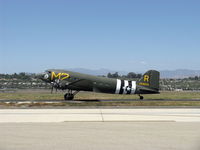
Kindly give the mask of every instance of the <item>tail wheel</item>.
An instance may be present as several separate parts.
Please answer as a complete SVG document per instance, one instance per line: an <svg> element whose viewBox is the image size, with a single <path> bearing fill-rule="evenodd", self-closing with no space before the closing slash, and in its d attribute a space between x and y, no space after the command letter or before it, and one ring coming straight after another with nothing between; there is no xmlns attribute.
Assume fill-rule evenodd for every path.
<svg viewBox="0 0 200 150"><path fill-rule="evenodd" d="M144 97L140 95L139 96L141 101L142 99L143 101Z"/></svg>

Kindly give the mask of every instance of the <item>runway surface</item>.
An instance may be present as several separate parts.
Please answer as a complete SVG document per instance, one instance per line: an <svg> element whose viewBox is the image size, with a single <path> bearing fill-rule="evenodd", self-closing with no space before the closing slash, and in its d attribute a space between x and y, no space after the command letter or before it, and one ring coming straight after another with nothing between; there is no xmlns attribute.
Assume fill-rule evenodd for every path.
<svg viewBox="0 0 200 150"><path fill-rule="evenodd" d="M166 122L66 122L64 123L0 123L0 150L200 150L200 123L188 123Z"/></svg>
<svg viewBox="0 0 200 150"><path fill-rule="evenodd" d="M105 149L124 150L181 150L200 150L200 109L174 109L160 108L158 109L0 109L0 150L55 150L65 150L63 149L72 150L101 150Z"/></svg>
<svg viewBox="0 0 200 150"><path fill-rule="evenodd" d="M142 121L146 121L163 122L161 121L168 122L200 122L200 109L170 109L165 108L161 109L1 109L0 112L0 121L1 123L12 122L24 122L22 123L31 122L57 122L80 121L95 121L99 122L120 121L135 121L133 122Z"/></svg>

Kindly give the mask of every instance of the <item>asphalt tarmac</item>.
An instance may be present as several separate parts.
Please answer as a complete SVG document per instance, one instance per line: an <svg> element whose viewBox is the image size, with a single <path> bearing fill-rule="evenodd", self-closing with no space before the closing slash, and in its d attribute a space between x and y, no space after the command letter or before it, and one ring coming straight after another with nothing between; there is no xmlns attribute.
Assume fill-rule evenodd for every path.
<svg viewBox="0 0 200 150"><path fill-rule="evenodd" d="M170 122L67 122L63 123L0 123L0 150L200 150L200 123L188 122L184 123Z"/></svg>
<svg viewBox="0 0 200 150"><path fill-rule="evenodd" d="M176 109L158 108L160 109L0 109L0 150L70 150L102 150L106 149L121 150L196 150L200 150L200 109Z"/></svg>

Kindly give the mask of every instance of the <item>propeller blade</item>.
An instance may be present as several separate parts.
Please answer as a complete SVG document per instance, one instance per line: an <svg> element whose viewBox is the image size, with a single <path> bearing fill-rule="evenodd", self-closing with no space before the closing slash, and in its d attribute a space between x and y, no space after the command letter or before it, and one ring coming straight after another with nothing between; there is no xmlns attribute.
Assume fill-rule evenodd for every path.
<svg viewBox="0 0 200 150"><path fill-rule="evenodd" d="M58 90L58 89L56 86L56 94Z"/></svg>
<svg viewBox="0 0 200 150"><path fill-rule="evenodd" d="M51 95L53 92L53 90L54 88L52 84L51 91Z"/></svg>

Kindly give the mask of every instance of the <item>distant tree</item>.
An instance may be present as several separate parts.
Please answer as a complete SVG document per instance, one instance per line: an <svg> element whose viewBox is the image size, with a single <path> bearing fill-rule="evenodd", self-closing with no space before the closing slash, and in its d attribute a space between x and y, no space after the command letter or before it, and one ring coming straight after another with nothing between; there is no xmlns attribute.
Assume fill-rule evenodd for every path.
<svg viewBox="0 0 200 150"><path fill-rule="evenodd" d="M30 75L26 74L25 72L21 72L20 74L19 72L18 78L24 80L30 80L31 79Z"/></svg>
<svg viewBox="0 0 200 150"><path fill-rule="evenodd" d="M137 77L136 73L132 72L131 72L127 74L127 78L136 78Z"/></svg>
<svg viewBox="0 0 200 150"><path fill-rule="evenodd" d="M200 77L196 76L195 75L194 80L198 80L199 78Z"/></svg>
<svg viewBox="0 0 200 150"><path fill-rule="evenodd" d="M107 76L109 78L119 78L120 77L118 73L118 72L113 73L115 74L108 73Z"/></svg>
<svg viewBox="0 0 200 150"><path fill-rule="evenodd" d="M136 78L141 78L142 76L142 74L136 74Z"/></svg>
<svg viewBox="0 0 200 150"><path fill-rule="evenodd" d="M113 77L114 78L118 78L119 76L118 72L116 72L112 75Z"/></svg>
<svg viewBox="0 0 200 150"><path fill-rule="evenodd" d="M18 77L17 73L14 73L13 76L13 78L17 78Z"/></svg>
<svg viewBox="0 0 200 150"><path fill-rule="evenodd" d="M112 74L110 73L108 73L107 76L108 78L112 78Z"/></svg>

